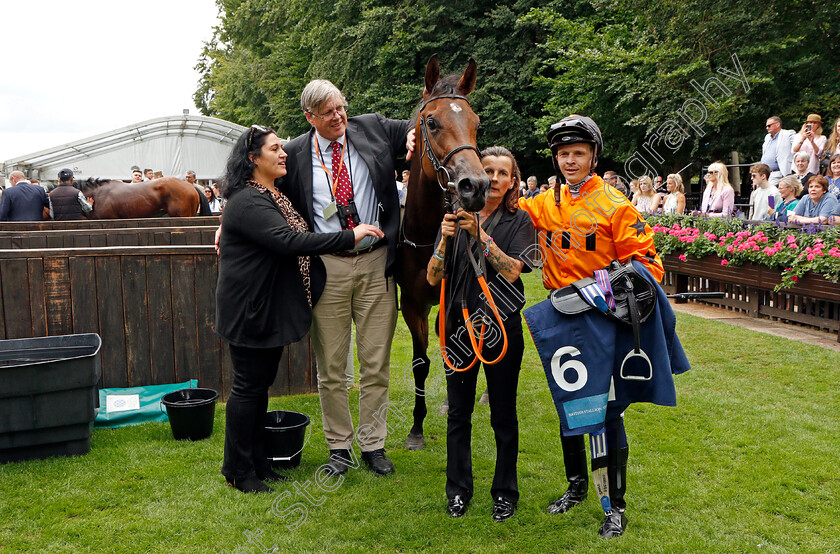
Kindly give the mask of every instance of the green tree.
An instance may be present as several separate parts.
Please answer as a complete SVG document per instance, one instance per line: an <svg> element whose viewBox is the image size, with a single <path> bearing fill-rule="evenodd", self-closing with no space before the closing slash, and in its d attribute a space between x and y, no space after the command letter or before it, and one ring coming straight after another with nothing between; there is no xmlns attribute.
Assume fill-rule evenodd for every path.
<svg viewBox="0 0 840 554"><path fill-rule="evenodd" d="M202 77L194 97L202 112L243 124L267 121L283 135L294 136L309 128L298 107L300 91L311 78L327 78L341 88L350 103L351 114L378 111L390 117L409 118L421 97L426 61L435 52L448 72L461 72L471 56L479 65L479 79L470 101L482 120L478 145L503 144L518 154L526 167L531 163L545 164L535 153L542 145L533 125L547 99L531 84L541 63L541 51L535 46L546 38L539 24L521 18L540 2L536 0L518 0L510 4L487 7L480 2L430 0L387 2L382 0L288 1L219 0L221 24L205 49L197 67Z"/></svg>
<svg viewBox="0 0 840 554"><path fill-rule="evenodd" d="M840 92L834 81L839 63L837 9L829 2L775 0L759 3L737 0L593 0L589 2L556 1L531 12L524 19L541 24L549 36L543 44L547 60L535 81L535 87L548 89L545 113L536 126L541 130L560 117L576 112L592 116L601 126L606 142L605 156L624 163L636 152L646 155L651 164L669 172L697 159L704 163L727 158L730 151L737 149L748 162L759 158L766 117L779 114L788 128L798 129L808 112L837 116ZM683 122L674 132L685 137L675 152L655 144L658 131L669 121ZM692 126L678 115L701 100L707 112L702 125ZM736 71L735 58L746 77L746 86L722 75L720 71ZM712 77L720 79L727 91L709 83ZM657 162L649 150L657 148L664 162ZM708 98L699 92L707 84Z"/></svg>

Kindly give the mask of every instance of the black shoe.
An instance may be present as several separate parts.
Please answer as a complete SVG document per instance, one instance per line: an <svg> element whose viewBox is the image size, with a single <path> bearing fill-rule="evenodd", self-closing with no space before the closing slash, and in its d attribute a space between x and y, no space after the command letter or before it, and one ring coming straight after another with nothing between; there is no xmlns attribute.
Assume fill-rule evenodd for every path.
<svg viewBox="0 0 840 554"><path fill-rule="evenodd" d="M598 534L603 538L610 539L622 535L627 526L627 519L623 512L612 510L611 512L607 513Z"/></svg>
<svg viewBox="0 0 840 554"><path fill-rule="evenodd" d="M447 507L447 512L451 517L455 518L462 517L466 512L469 501L464 501L460 494L455 496L455 497L449 500Z"/></svg>
<svg viewBox="0 0 840 554"><path fill-rule="evenodd" d="M395 472L395 465L386 457L384 449L379 449L367 452L362 452L361 457L373 472L378 475L387 475Z"/></svg>
<svg viewBox="0 0 840 554"><path fill-rule="evenodd" d="M516 504L508 499L501 497L497 497L494 502L494 506L492 512L492 519L497 522L503 521L513 516L515 512Z"/></svg>
<svg viewBox="0 0 840 554"><path fill-rule="evenodd" d="M274 471L270 468L263 471L257 471L257 478L263 481L274 482L286 481L290 478L288 476L279 474Z"/></svg>
<svg viewBox="0 0 840 554"><path fill-rule="evenodd" d="M251 478L226 480L227 485L235 488L245 493L259 493L272 492L275 490L266 485L260 480L254 477L249 477Z"/></svg>
<svg viewBox="0 0 840 554"><path fill-rule="evenodd" d="M349 450L345 449L331 449L329 459L324 465L325 471L329 476L338 475L342 475L346 473L351 462L351 456Z"/></svg>
<svg viewBox="0 0 840 554"><path fill-rule="evenodd" d="M549 505L548 510L550 514L557 514L566 512L581 503L586 497L588 486L588 480L576 481L570 482L568 489L560 498Z"/></svg>

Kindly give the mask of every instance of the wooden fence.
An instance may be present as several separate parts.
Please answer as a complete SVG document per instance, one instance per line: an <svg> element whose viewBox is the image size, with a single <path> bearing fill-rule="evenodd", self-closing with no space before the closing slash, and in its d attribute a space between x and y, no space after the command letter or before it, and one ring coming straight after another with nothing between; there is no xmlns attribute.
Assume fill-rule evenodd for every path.
<svg viewBox="0 0 840 554"><path fill-rule="evenodd" d="M154 220L158 226L134 226L114 229L86 228L55 230L46 222L38 222L39 230L8 230L6 224L0 225L0 339L6 339L94 332L102 336L102 387L124 387L198 380L199 386L217 389L225 399L230 391L230 359L225 343L214 332L218 258L212 245L215 227L181 228L179 218L158 218ZM287 349L271 393L277 395L316 391L315 363L308 337ZM170 228L160 227L167 222L174 225ZM121 224L127 220L113 220Z"/></svg>
<svg viewBox="0 0 840 554"><path fill-rule="evenodd" d="M744 313L752 317L763 317L810 326L832 332L837 332L840 343L840 284L829 281L819 275L807 274L791 289L772 290L781 282L780 271L757 264L745 264L741 266L722 266L717 256L708 256L701 259L689 258L683 262L674 254L662 256L666 272L662 287L669 293L714 291L726 293L723 299L702 300L707 304Z"/></svg>

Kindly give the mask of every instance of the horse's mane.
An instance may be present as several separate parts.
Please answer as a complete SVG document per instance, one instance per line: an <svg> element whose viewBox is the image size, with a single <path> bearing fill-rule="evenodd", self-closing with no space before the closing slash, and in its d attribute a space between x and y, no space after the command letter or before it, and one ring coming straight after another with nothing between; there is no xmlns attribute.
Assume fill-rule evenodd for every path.
<svg viewBox="0 0 840 554"><path fill-rule="evenodd" d="M410 128L414 128L417 122L417 118L421 109L425 102L436 97L444 95L450 95L457 94L457 88L461 78L461 75L455 74L451 74L441 78L434 86L427 100L420 100L412 113Z"/></svg>
<svg viewBox="0 0 840 554"><path fill-rule="evenodd" d="M83 192L88 191L109 183L113 181L112 179L104 179L91 177L83 181L73 183Z"/></svg>

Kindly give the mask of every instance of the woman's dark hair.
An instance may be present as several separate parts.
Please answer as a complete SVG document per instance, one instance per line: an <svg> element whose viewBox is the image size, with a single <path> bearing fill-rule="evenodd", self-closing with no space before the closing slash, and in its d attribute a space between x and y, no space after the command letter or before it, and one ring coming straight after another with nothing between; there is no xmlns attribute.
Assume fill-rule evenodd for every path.
<svg viewBox="0 0 840 554"><path fill-rule="evenodd" d="M518 209L519 189L521 178L521 174L518 165L514 156L508 149L502 146L492 146L481 151L481 157L490 156L505 157L509 159L511 163L512 173L511 177L515 185L509 189L505 194L501 203L509 212L514 212Z"/></svg>
<svg viewBox="0 0 840 554"><path fill-rule="evenodd" d="M272 128L258 125L253 125L237 139L226 163L225 174L221 179L219 187L223 198L227 199L236 191L246 186L246 181L252 178L255 165L250 156L258 157L267 136L276 133Z"/></svg>

